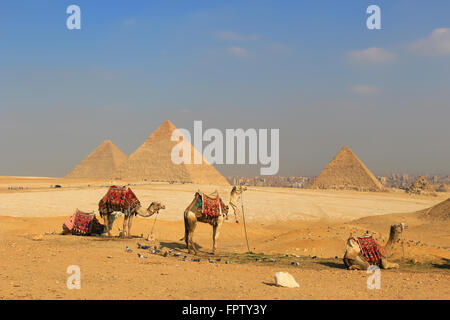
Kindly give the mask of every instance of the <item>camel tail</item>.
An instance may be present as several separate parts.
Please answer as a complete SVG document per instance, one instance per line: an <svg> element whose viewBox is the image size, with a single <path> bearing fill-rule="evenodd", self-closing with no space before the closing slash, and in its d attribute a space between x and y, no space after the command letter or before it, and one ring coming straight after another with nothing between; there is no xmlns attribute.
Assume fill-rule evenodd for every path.
<svg viewBox="0 0 450 320"><path fill-rule="evenodd" d="M185 211L184 214L184 221L185 229L185 233L184 237L179 240L180 241L182 241L188 239L188 235L189 231L187 216L187 211Z"/></svg>

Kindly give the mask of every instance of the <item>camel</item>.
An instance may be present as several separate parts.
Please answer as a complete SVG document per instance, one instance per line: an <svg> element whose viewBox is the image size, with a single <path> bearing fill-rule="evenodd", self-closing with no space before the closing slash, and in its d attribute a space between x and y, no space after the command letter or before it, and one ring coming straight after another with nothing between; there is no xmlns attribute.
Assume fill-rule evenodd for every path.
<svg viewBox="0 0 450 320"><path fill-rule="evenodd" d="M217 189L213 194L209 195L202 194L199 190L195 195L194 199L184 212L185 232L185 236L179 241L185 240L189 255L191 252L191 246L193 249L195 254L197 254L197 250L193 241L193 235L196 227L196 223L199 222L207 223L211 224L213 228L213 232L212 236L213 240L212 254L215 254L217 247L218 238L220 233L220 230L224 220L224 216L228 216L228 206L225 205L220 198ZM202 204L204 200L202 196L206 196L211 199L219 202L219 212L217 216L212 216L203 213Z"/></svg>
<svg viewBox="0 0 450 320"><path fill-rule="evenodd" d="M230 194L230 199L229 203L232 208L234 212L236 223L239 223L238 218L238 216L240 213L239 203L242 199L242 193L247 190L247 187L243 186L233 186L233 187Z"/></svg>
<svg viewBox="0 0 450 320"><path fill-rule="evenodd" d="M350 270L367 270L371 264L375 264L384 269L398 268L400 266L398 264L390 262L387 259L392 256L393 250L394 245L400 238L401 233L407 228L407 224L403 223L391 225L390 230L390 235L388 240L384 248L386 252L385 257L381 257L377 262L371 263L364 257L361 251L361 248L358 242L354 237L350 236L347 242L347 248L343 260L346 267Z"/></svg>
<svg viewBox="0 0 450 320"><path fill-rule="evenodd" d="M158 214L160 209L165 209L165 206L158 202L152 202L146 210L142 209L140 202L131 190L132 189L125 190L125 187L121 187L111 186L105 196L99 201L99 208L100 216L103 217L107 232L109 237L111 237L111 230L116 216L112 214L115 212L120 212L124 214L123 229L121 233L121 238L131 237L131 229L133 216L138 215L142 217L151 217L154 213ZM128 224L128 232L126 232L126 227Z"/></svg>

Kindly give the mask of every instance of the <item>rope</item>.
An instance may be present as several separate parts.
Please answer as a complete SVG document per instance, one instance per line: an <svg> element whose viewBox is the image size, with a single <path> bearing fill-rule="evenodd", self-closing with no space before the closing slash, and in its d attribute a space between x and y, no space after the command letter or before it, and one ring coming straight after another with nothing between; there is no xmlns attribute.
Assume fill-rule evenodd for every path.
<svg viewBox="0 0 450 320"><path fill-rule="evenodd" d="M246 241L247 247L248 249L248 253L251 253L251 251L249 247L247 232L246 227L245 216L244 212L243 197L243 193L241 193L241 201L242 213L243 217L244 229Z"/></svg>
<svg viewBox="0 0 450 320"><path fill-rule="evenodd" d="M153 232L157 219L158 215L159 215L157 211L155 214L155 217L153 225L150 233L147 238L148 239L150 239L150 237L153 237Z"/></svg>

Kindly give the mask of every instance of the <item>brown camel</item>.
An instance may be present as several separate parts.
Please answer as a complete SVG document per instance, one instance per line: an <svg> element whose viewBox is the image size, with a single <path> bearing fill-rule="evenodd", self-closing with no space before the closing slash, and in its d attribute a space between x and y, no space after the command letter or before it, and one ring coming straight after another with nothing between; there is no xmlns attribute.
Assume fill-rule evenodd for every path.
<svg viewBox="0 0 450 320"><path fill-rule="evenodd" d="M99 210L100 216L104 218L104 222L109 236L111 236L111 230L116 216L113 212L121 212L124 216L123 229L121 235L122 238L131 237L131 229L133 216L138 215L144 217L149 217L156 213L159 213L159 209L165 209L165 206L160 204L159 202L152 202L146 210L143 209L140 202L130 188L123 187L111 186L105 196L99 201ZM128 232L126 232L126 227L128 224Z"/></svg>
<svg viewBox="0 0 450 320"><path fill-rule="evenodd" d="M224 220L224 216L227 216L228 212L228 207L221 200L217 191L210 195L206 195L199 192L196 193L194 199L184 212L185 232L185 237L179 240L185 240L188 251L191 254L191 246L195 254L197 254L197 250L194 242L193 241L193 235L196 227L196 223L199 222L208 223L212 225L213 229L213 244L212 253L214 254L217 248L217 244L220 230ZM218 203L218 216L211 216L203 213L203 206L204 196L214 200Z"/></svg>
<svg viewBox="0 0 450 320"><path fill-rule="evenodd" d="M407 229L407 226L404 222L399 224L395 224L391 226L389 239L384 248L386 252L386 256L380 258L376 263L369 263L364 256L361 251L361 247L356 239L352 237L349 238L347 242L347 248L343 258L345 266L350 270L367 270L371 264L375 264L384 269L398 268L400 266L398 264L389 262L387 259L392 256L394 244L398 241L403 230Z"/></svg>

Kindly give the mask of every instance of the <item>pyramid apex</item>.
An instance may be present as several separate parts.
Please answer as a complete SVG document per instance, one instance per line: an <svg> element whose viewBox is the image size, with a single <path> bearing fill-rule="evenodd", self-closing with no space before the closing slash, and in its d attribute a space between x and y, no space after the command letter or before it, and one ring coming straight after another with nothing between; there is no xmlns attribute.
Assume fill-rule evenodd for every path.
<svg viewBox="0 0 450 320"><path fill-rule="evenodd" d="M174 124L169 120L165 120L160 126L161 127L165 126L170 127L176 128Z"/></svg>

